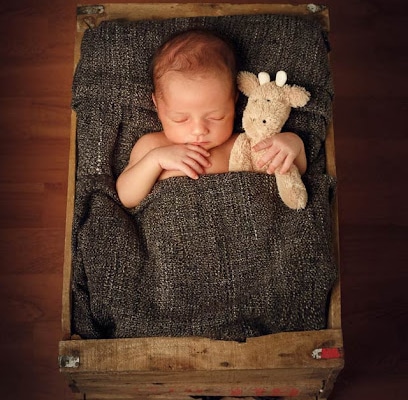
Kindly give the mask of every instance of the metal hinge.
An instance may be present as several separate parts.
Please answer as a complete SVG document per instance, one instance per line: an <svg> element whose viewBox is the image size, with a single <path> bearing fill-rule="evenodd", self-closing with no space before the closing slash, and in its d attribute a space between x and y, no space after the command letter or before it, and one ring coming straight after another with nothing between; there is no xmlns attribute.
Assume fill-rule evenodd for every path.
<svg viewBox="0 0 408 400"><path fill-rule="evenodd" d="M308 11L312 13L317 13L322 11L326 9L328 7L325 5L318 5L311 3L307 5L307 7Z"/></svg>
<svg viewBox="0 0 408 400"><path fill-rule="evenodd" d="M60 369L61 368L78 368L80 364L80 360L79 356L69 355L63 355L58 357L58 361Z"/></svg>
<svg viewBox="0 0 408 400"><path fill-rule="evenodd" d="M86 15L103 14L105 10L105 9L103 5L86 5L84 6L78 6L77 9L77 15Z"/></svg>

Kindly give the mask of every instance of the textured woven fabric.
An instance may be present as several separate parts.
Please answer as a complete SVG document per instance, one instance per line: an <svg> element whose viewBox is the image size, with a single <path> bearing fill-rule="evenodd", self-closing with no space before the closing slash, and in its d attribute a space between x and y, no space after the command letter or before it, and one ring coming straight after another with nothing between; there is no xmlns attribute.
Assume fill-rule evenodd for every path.
<svg viewBox="0 0 408 400"><path fill-rule="evenodd" d="M331 116L332 86L327 57L328 47L326 37L318 24L306 18L272 15L182 18L166 20L130 22L110 21L85 32L73 86L73 107L77 113L77 171L73 238L72 331L86 338L161 336L205 336L219 339L242 340L248 337L283 331L320 329L325 327L328 295L336 277L332 245L330 203L335 184L325 173L324 142L327 124ZM180 177L158 182L149 196L135 209L127 210L121 206L114 188L116 178L127 162L132 146L141 135L161 128L151 101L151 86L148 71L151 56L159 44L172 33L192 26L204 26L221 32L235 43L240 60L240 69L257 73L263 69L272 74L281 69L288 73L288 82L306 87L313 97L306 107L293 111L285 127L298 133L305 142L309 166L304 181L309 193L309 203L304 211L293 211L284 206L277 194L276 182L273 176L243 172L202 176L198 181ZM242 112L246 99L241 95L237 107L236 130L240 132Z"/></svg>

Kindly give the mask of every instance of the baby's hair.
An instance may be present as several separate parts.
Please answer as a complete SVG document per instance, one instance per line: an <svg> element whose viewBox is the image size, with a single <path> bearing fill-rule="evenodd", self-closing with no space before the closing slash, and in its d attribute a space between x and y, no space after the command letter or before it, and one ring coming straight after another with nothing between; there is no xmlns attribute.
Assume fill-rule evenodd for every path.
<svg viewBox="0 0 408 400"><path fill-rule="evenodd" d="M160 80L167 72L174 71L185 74L214 73L218 73L225 74L226 78L231 80L232 89L236 94L236 79L237 71L235 51L231 42L227 39L212 31L203 29L190 29L179 33L172 36L159 47L154 56L151 66L151 73L154 91L155 93L160 95Z"/></svg>

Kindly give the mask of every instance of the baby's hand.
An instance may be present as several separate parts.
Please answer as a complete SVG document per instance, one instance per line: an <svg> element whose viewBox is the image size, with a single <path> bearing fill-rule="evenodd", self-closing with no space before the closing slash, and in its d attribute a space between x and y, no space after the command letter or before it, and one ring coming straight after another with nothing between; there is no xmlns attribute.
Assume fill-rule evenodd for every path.
<svg viewBox="0 0 408 400"><path fill-rule="evenodd" d="M199 175L204 173L206 168L210 167L212 165L208 160L210 153L200 146L191 144L179 144L175 145L171 145L157 148L153 150L156 154L157 159L160 166L163 170L177 170L182 172L189 177L193 179L198 179Z"/></svg>
<svg viewBox="0 0 408 400"><path fill-rule="evenodd" d="M269 138L265 139L253 146L254 151L266 150L265 152L256 165L261 168L268 164L266 172L271 175L276 171L282 174L286 173L294 162L303 152L304 155L304 145L300 137L293 133L289 132L282 133L279 133Z"/></svg>

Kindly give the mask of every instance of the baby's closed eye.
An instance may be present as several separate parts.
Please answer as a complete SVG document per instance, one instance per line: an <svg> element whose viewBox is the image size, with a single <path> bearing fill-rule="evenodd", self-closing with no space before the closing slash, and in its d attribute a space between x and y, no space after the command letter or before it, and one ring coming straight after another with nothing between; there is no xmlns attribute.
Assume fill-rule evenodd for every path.
<svg viewBox="0 0 408 400"><path fill-rule="evenodd" d="M225 119L225 116L212 116L208 118L209 120L214 121L221 121Z"/></svg>

